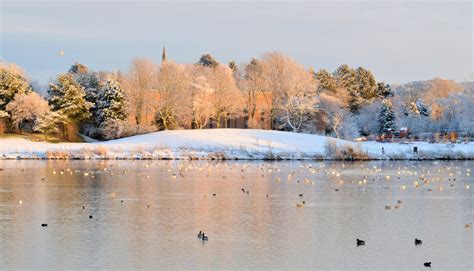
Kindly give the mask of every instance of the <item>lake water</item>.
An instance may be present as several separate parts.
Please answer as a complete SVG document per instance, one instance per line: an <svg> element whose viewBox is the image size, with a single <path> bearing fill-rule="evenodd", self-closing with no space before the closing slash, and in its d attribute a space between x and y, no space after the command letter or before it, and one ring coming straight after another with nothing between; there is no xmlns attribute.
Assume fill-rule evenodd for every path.
<svg viewBox="0 0 474 271"><path fill-rule="evenodd" d="M465 225L473 222L474 161L443 162L394 161L345 163L341 162L222 162L200 161L0 161L0 269L147 269L195 270L200 269L262 270L267 269L363 269L424 270L423 263L431 261L433 270L473 270L473 228ZM210 238L204 243L195 236L202 229ZM365 239L366 246L356 247L356 238ZM423 245L414 247L414 238L422 239Z"/></svg>

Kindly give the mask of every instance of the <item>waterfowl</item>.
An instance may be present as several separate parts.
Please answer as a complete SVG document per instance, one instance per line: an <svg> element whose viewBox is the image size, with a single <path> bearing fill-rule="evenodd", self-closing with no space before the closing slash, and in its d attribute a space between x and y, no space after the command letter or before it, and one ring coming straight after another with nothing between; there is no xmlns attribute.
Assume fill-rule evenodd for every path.
<svg viewBox="0 0 474 271"><path fill-rule="evenodd" d="M356 243L357 247L360 246L361 246L365 245L365 241L360 239L356 239Z"/></svg>
<svg viewBox="0 0 474 271"><path fill-rule="evenodd" d="M213 196L216 196L216 193L213 193Z"/></svg>
<svg viewBox="0 0 474 271"><path fill-rule="evenodd" d="M471 228L472 227L472 223L467 223L466 225L465 223L465 228Z"/></svg>
<svg viewBox="0 0 474 271"><path fill-rule="evenodd" d="M427 267L431 268L431 262L426 262L425 261L424 266Z"/></svg>
<svg viewBox="0 0 474 271"><path fill-rule="evenodd" d="M203 241L207 241L208 240L208 236L204 236L206 235L203 233L202 234L202 239Z"/></svg>
<svg viewBox="0 0 474 271"><path fill-rule="evenodd" d="M415 238L415 246L422 245L422 240Z"/></svg>
<svg viewBox="0 0 474 271"><path fill-rule="evenodd" d="M85 209L86 206L84 205L82 205L82 209Z"/></svg>
<svg viewBox="0 0 474 271"><path fill-rule="evenodd" d="M199 233L197 235L198 238L201 239L203 234L202 231L199 231Z"/></svg>
<svg viewBox="0 0 474 271"><path fill-rule="evenodd" d="M91 215L89 215L89 219L92 219L94 217Z"/></svg>
<svg viewBox="0 0 474 271"><path fill-rule="evenodd" d="M303 194L299 194L299 197L303 197Z"/></svg>
<svg viewBox="0 0 474 271"><path fill-rule="evenodd" d="M147 208L150 208L151 206L152 205L148 203L147 206Z"/></svg>
<svg viewBox="0 0 474 271"><path fill-rule="evenodd" d="M40 225L42 226L40 227L47 227L49 225L45 223L44 223Z"/></svg>
<svg viewBox="0 0 474 271"><path fill-rule="evenodd" d="M303 204L302 203L298 203L297 202L296 207L303 207Z"/></svg>
<svg viewBox="0 0 474 271"><path fill-rule="evenodd" d="M390 210L388 209L392 209L392 206L388 205L387 206L386 204L385 209Z"/></svg>

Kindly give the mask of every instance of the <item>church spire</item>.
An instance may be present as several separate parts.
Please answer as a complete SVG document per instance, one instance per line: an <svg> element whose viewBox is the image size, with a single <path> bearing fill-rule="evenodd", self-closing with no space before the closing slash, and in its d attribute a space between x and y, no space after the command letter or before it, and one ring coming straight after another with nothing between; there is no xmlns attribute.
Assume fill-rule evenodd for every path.
<svg viewBox="0 0 474 271"><path fill-rule="evenodd" d="M165 62L166 62L167 58L166 53L166 49L164 45L163 44L162 55L162 63Z"/></svg>

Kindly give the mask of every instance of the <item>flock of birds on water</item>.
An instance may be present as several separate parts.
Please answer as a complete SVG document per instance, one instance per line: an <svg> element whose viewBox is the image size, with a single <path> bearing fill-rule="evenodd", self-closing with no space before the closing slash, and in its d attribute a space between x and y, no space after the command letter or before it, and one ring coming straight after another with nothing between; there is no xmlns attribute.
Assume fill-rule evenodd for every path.
<svg viewBox="0 0 474 271"><path fill-rule="evenodd" d="M367 192L369 188L365 185L370 181L384 181L383 190L393 189L393 178L401 182L398 188L403 191L411 188L424 190L428 192L441 191L452 188L459 184L463 186L465 190L470 190L471 168L459 169L445 164L436 168L419 165L401 166L386 165L382 167L360 164L360 168L356 169L357 165L348 167L344 164L338 168L323 163L318 165L304 164L299 165L297 169L291 168L286 176L287 182L294 182L309 185L316 185L315 178L310 178L308 174L320 174L325 175L337 185L333 192L340 192L346 182L356 186L363 192ZM185 178L185 174L193 170L205 172L207 177L216 174L225 180L230 170L238 170L243 173L252 168L253 163L209 163L205 164L199 163L195 164L191 162L178 164L170 162L167 168L170 179ZM55 175L68 175L81 174L85 177L95 179L98 174L106 173L112 176L119 174L126 174L136 169L132 168L110 170L111 167L120 167L120 165L109 165L109 168L102 167L97 164L91 163L92 168L85 170L73 170L70 165L62 169L53 169L51 173ZM268 178L277 183L282 183L283 177L279 173L287 166L295 167L295 164L263 163L257 165L257 177ZM395 204L389 204L384 206L386 210L399 209L404 201L398 199ZM201 229L197 235L198 239L205 242L210 238ZM147 162L144 168L155 167L163 167L162 163L155 163ZM363 176L358 176L347 181L344 175L354 174L364 172ZM362 239L356 238L356 247L365 246L366 242ZM148 179L152 178L147 173L137 171L136 175ZM306 204L306 200L295 203L296 208L303 208ZM414 246L422 246L422 240L414 238ZM412 180L412 185L400 181L401 177ZM251 194L249 189L241 188L242 194ZM464 224L464 228L472 228L472 222ZM431 267L431 262L424 262L424 267ZM113 192L109 195L115 199L117 193ZM42 223L40 227L48 227L48 223ZM303 198L304 194L299 192L298 197ZM150 208L152 203L147 203L145 207ZM86 210L86 204L82 204L82 209ZM46 177L42 177L40 181L46 181ZM273 195L265 194L266 199ZM217 197L217 193L212 193L213 197ZM89 219L93 219L93 215L89 215ZM24 204L21 199L18 204ZM240 177L244 180L244 174ZM124 203L123 198L119 202ZM308 177L297 177L304 175ZM204 194L204 198L208 196Z"/></svg>

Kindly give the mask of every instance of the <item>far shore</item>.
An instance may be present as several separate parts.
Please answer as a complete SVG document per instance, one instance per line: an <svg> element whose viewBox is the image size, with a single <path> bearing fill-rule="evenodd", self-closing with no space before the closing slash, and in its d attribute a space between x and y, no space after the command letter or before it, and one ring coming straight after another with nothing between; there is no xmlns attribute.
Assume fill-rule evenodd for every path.
<svg viewBox="0 0 474 271"><path fill-rule="evenodd" d="M276 131L243 129L209 129L207 130L179 130L158 132L102 142L84 143L59 143L33 142L20 137L10 137L0 138L0 159L71 160L474 160L474 142L454 144L415 142L408 144L372 142L353 142L318 135L302 134ZM417 146L417 153L413 150Z"/></svg>

